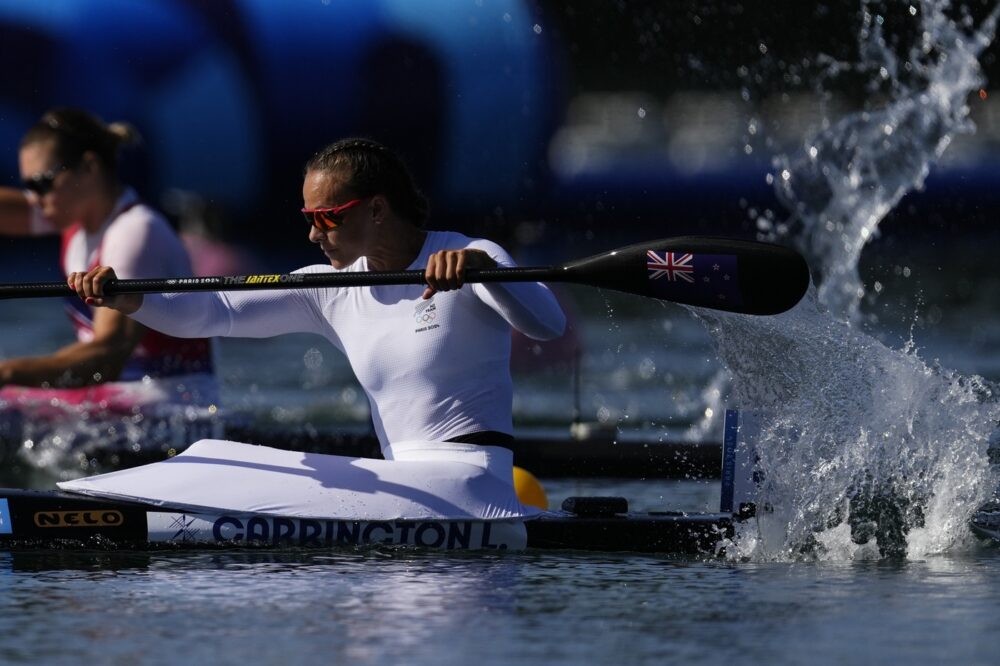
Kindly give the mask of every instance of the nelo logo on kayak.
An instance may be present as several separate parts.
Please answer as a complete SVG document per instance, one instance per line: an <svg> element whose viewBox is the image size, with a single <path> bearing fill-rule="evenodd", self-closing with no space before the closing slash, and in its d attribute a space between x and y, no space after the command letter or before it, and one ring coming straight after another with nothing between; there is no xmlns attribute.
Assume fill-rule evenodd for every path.
<svg viewBox="0 0 1000 666"><path fill-rule="evenodd" d="M42 511L34 513L34 522L36 526L43 528L106 527L121 526L124 522L124 515L118 510L106 509L108 510L62 511Z"/></svg>

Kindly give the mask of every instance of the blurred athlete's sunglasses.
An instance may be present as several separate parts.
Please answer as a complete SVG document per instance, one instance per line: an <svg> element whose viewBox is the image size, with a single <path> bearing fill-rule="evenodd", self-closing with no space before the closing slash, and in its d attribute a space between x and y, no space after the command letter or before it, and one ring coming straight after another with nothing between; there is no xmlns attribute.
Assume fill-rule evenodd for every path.
<svg viewBox="0 0 1000 666"><path fill-rule="evenodd" d="M40 197L45 195L52 191L55 180L61 172L68 170L72 167L66 165L62 165L37 174L22 180L22 186Z"/></svg>
<svg viewBox="0 0 1000 666"><path fill-rule="evenodd" d="M343 213L348 210L357 206L364 202L366 198L358 198L335 207L310 209L304 208L301 211L306 221L320 231L326 231L334 229L341 225L343 221Z"/></svg>

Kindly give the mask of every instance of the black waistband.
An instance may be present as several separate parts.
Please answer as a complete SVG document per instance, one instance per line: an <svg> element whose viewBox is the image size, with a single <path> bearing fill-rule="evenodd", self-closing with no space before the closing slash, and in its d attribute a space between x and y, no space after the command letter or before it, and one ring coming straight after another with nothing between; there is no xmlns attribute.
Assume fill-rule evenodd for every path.
<svg viewBox="0 0 1000 666"><path fill-rule="evenodd" d="M508 446L513 443L514 439L512 435L495 431L482 431L453 437L445 441L460 443L465 443L481 445L493 445Z"/></svg>

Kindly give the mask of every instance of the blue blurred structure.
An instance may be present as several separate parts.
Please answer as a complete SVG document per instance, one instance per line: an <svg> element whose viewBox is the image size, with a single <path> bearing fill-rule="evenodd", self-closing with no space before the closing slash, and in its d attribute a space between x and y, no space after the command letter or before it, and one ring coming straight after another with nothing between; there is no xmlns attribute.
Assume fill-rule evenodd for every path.
<svg viewBox="0 0 1000 666"><path fill-rule="evenodd" d="M5 63L0 81L0 183L17 183L16 149L22 132L52 105L83 106L107 120L127 120L147 139L144 148L125 162L128 176L152 202L162 205L164 193L172 189L197 193L222 213L224 236L270 244L303 240L284 227L298 222L302 165L315 150L342 136L368 135L401 150L432 197L436 214L489 210L502 203L531 195L544 175L546 142L559 113L556 75L545 37L535 22L530 5L519 0L281 0L33 0L0 0L0 49Z"/></svg>

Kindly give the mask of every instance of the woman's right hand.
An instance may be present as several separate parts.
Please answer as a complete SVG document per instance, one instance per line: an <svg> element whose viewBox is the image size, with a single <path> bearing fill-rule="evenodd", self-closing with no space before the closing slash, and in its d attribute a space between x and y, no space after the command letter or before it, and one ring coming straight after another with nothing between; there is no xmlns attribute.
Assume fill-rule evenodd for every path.
<svg viewBox="0 0 1000 666"><path fill-rule="evenodd" d="M87 305L111 308L129 316L139 309L143 302L143 294L132 294L108 295L104 294L104 285L110 280L117 278L114 269L109 266L99 266L87 272L72 272L68 278L68 284Z"/></svg>

